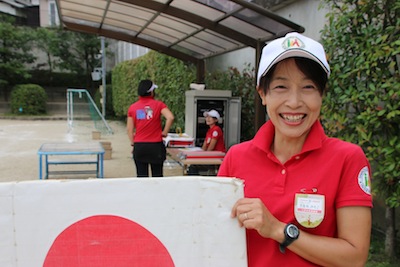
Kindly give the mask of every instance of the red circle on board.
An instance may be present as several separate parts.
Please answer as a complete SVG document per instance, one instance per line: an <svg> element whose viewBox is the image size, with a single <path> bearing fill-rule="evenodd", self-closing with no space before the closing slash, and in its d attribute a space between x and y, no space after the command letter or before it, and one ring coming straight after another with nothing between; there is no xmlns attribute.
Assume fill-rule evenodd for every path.
<svg viewBox="0 0 400 267"><path fill-rule="evenodd" d="M58 235L49 250L43 265L45 267L109 267L113 266L118 267L130 266L153 267L160 266L173 267L174 263L168 251L156 236L140 225L132 221L121 217L109 215L99 215L86 218L71 225Z"/></svg>

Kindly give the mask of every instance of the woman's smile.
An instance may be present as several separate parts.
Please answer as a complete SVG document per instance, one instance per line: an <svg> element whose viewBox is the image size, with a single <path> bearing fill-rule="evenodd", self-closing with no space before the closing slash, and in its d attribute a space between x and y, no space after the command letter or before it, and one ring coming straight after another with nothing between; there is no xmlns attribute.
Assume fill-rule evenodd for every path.
<svg viewBox="0 0 400 267"><path fill-rule="evenodd" d="M289 114L281 113L280 116L283 119L289 124L298 124L302 122L303 120L307 115L305 114Z"/></svg>

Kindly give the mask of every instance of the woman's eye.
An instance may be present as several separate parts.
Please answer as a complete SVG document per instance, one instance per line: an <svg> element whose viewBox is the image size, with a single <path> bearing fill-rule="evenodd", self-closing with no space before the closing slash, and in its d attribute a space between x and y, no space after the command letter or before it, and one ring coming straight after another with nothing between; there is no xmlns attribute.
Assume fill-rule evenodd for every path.
<svg viewBox="0 0 400 267"><path fill-rule="evenodd" d="M304 86L304 89L315 89L317 88L313 85L308 85Z"/></svg>

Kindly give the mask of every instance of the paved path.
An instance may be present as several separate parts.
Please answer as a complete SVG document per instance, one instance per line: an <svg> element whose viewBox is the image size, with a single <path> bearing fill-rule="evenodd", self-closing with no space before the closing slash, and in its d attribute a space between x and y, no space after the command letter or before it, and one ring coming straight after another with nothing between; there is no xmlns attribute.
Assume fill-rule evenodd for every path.
<svg viewBox="0 0 400 267"><path fill-rule="evenodd" d="M92 140L92 131L95 130L93 122L83 121L77 122L72 131L69 132L67 121L65 119L49 120L26 120L0 119L0 182L34 180L38 180L38 157L37 152L42 143L49 142L72 142L70 141L82 142ZM126 133L125 123L117 121L110 121L108 122L114 133L109 135L102 134L100 141L106 141L111 142L112 152L112 159L104 161L104 178L113 178L136 177L136 172L133 161L131 157L131 148ZM181 169L164 169L165 176L181 175ZM56 178L92 178L88 177L70 176L72 177L53 177Z"/></svg>

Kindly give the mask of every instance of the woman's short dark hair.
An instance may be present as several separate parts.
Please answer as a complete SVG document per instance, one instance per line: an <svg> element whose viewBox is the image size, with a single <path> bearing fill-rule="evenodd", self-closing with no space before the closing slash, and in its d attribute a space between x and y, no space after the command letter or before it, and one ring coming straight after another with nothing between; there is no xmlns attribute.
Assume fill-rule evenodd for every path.
<svg viewBox="0 0 400 267"><path fill-rule="evenodd" d="M151 94L152 93L147 91L151 88L151 87L153 84L154 83L150 80L145 79L147 80L142 80L139 82L138 89L138 95L141 96L150 96Z"/></svg>
<svg viewBox="0 0 400 267"><path fill-rule="evenodd" d="M310 59L306 58L298 57L294 57L295 63L300 70L305 76L311 80L316 84L321 95L322 96L325 92L328 79L326 73L320 65L316 62ZM269 70L267 74L261 77L259 85L264 91L266 94L269 89L270 83L275 70L278 63Z"/></svg>

